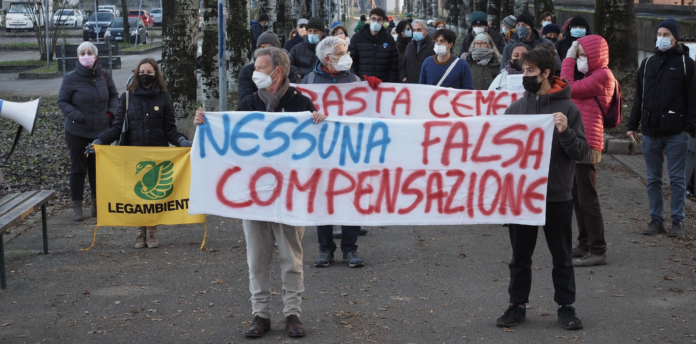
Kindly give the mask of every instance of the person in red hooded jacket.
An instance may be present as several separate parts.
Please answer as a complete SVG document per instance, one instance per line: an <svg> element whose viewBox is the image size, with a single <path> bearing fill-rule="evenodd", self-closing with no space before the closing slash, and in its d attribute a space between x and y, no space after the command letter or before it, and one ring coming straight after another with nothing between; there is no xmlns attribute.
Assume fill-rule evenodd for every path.
<svg viewBox="0 0 696 344"><path fill-rule="evenodd" d="M604 131L603 114L608 111L613 97L616 80L608 67L609 59L609 48L605 39L598 35L590 35L579 39L571 45L562 64L561 78L567 80L571 86L571 100L580 110L587 140L590 149L586 157L581 161L577 161L575 169L575 178L572 193L577 222L579 230L578 245L571 251L574 266L580 267L606 264L606 243L604 235L604 224L596 188L596 164L601 161L601 153L604 142ZM576 80L575 75L576 65L578 71L584 74L584 79Z"/></svg>

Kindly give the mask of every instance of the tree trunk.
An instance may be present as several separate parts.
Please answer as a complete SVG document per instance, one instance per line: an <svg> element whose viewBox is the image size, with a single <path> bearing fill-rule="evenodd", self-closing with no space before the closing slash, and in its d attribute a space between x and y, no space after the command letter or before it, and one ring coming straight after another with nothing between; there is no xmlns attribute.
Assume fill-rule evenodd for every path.
<svg viewBox="0 0 696 344"><path fill-rule="evenodd" d="M514 9L513 11L515 16L516 16L524 12L528 12L529 10L529 0L514 0Z"/></svg>
<svg viewBox="0 0 696 344"><path fill-rule="evenodd" d="M201 68L201 91L204 108L207 111L219 111L219 91L218 36L218 2L210 0L204 3L204 10L202 14L202 26L203 32L202 53L200 62Z"/></svg>
<svg viewBox="0 0 696 344"><path fill-rule="evenodd" d="M465 19L463 10L465 9L464 0L447 0L444 5L444 7L447 11L447 24L448 28L456 32L458 37L462 36L465 29Z"/></svg>
<svg viewBox="0 0 696 344"><path fill-rule="evenodd" d="M189 138L193 137L195 130L192 120L196 110L197 94L197 80L196 61L198 30L198 18L199 0L162 0L163 4L162 51L162 72L167 84L169 93L171 97L176 119L178 130L182 132Z"/></svg>
<svg viewBox="0 0 696 344"><path fill-rule="evenodd" d="M486 12L487 8L488 1L486 0L472 0L474 9L474 11L479 11Z"/></svg>
<svg viewBox="0 0 696 344"><path fill-rule="evenodd" d="M123 25L124 41L126 42L130 42L130 30L129 21L127 20L123 20ZM121 11L122 17L126 18L127 17L128 9L128 1L126 0L121 0Z"/></svg>
<svg viewBox="0 0 696 344"><path fill-rule="evenodd" d="M515 9L515 0L499 0L500 2L500 17L501 23L504 18L505 18L510 15L516 16Z"/></svg>
<svg viewBox="0 0 696 344"><path fill-rule="evenodd" d="M269 16L269 21L265 29L267 31L271 31L276 33L277 15L277 0L260 0L259 5L259 13L265 13Z"/></svg>
<svg viewBox="0 0 696 344"><path fill-rule="evenodd" d="M251 46L252 35L248 24L249 20L246 9L247 5L247 0L229 0L229 13L234 13L234 16L231 16L227 24L227 49L229 53L229 59L228 78L230 87L229 92L236 92L238 85L237 79L242 67L250 61L252 51Z"/></svg>
<svg viewBox="0 0 696 344"><path fill-rule="evenodd" d="M325 27L325 28L329 28L329 14L328 1L330 0L315 0L315 5L316 17L317 17L323 20Z"/></svg>
<svg viewBox="0 0 696 344"><path fill-rule="evenodd" d="M548 12L552 14L553 21L555 22L555 11L554 7L553 0L534 0L534 15L536 20L540 23L542 13Z"/></svg>
<svg viewBox="0 0 696 344"><path fill-rule="evenodd" d="M286 27L288 20L291 24L292 18L287 16L286 8L291 6L287 2L289 1L276 1L276 20L273 26L273 32L277 34L282 46L286 39L286 35L289 31L286 32Z"/></svg>
<svg viewBox="0 0 696 344"><path fill-rule="evenodd" d="M501 0L489 0L487 13L493 29L500 32L501 11Z"/></svg>
<svg viewBox="0 0 696 344"><path fill-rule="evenodd" d="M440 16L439 9L439 5L438 0L432 0L431 3L433 15L433 20L438 21Z"/></svg>
<svg viewBox="0 0 696 344"><path fill-rule="evenodd" d="M612 71L620 83L629 83L633 81L629 79L637 67L637 51L636 28L634 6L633 0L596 0L595 8L593 33L601 36L605 38L609 47L609 67Z"/></svg>

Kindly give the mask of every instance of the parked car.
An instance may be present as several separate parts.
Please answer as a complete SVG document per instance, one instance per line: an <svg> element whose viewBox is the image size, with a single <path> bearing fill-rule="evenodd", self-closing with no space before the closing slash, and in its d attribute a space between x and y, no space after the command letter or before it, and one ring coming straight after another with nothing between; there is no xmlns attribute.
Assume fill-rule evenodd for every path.
<svg viewBox="0 0 696 344"><path fill-rule="evenodd" d="M111 11L114 15L115 17L119 17L121 16L117 6L113 5L99 5L98 8L99 11L103 10L101 9L106 9Z"/></svg>
<svg viewBox="0 0 696 344"><path fill-rule="evenodd" d="M155 8L150 11L151 18L152 17L154 25L157 26L162 26L162 9L160 8Z"/></svg>
<svg viewBox="0 0 696 344"><path fill-rule="evenodd" d="M152 18L148 13L147 11L143 10L140 11L140 14L138 10L132 10L128 12L128 18L135 18L139 17L143 21L146 26L150 27L154 26L154 22Z"/></svg>
<svg viewBox="0 0 696 344"><path fill-rule="evenodd" d="M83 26L83 18L82 11L78 9L63 9L59 10L54 14L53 21L55 25L64 26L70 26L72 27Z"/></svg>
<svg viewBox="0 0 696 344"><path fill-rule="evenodd" d="M13 30L34 30L34 24L32 20L35 14L33 13L45 13L41 9L40 3L22 2L11 2L5 18L6 24L6 31L10 32ZM41 15L36 18L40 26L44 25L45 20L43 15ZM52 11L52 4L50 4L49 11Z"/></svg>
<svg viewBox="0 0 696 344"><path fill-rule="evenodd" d="M130 43L135 43L136 35L137 34L139 43L145 44L147 43L148 33L142 20L138 18L128 18L129 25L130 29ZM111 23L104 36L107 41L123 42L125 39L123 23L124 18L115 18ZM136 22L139 25L136 32Z"/></svg>
<svg viewBox="0 0 696 344"><path fill-rule="evenodd" d="M109 12L97 12L90 15L88 22L84 25L83 34L83 40L87 41L90 39L96 39L98 33L99 37L103 37L106 31L111 23L114 19L113 13Z"/></svg>

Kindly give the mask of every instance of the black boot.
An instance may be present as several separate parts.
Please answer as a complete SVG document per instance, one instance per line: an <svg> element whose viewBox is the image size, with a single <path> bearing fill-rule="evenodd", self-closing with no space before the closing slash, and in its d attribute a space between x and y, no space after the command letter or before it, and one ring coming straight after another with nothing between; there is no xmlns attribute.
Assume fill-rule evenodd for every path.
<svg viewBox="0 0 696 344"><path fill-rule="evenodd" d="M72 203L73 213L72 220L75 221L83 221L84 219L82 207L83 201L81 200L73 200Z"/></svg>

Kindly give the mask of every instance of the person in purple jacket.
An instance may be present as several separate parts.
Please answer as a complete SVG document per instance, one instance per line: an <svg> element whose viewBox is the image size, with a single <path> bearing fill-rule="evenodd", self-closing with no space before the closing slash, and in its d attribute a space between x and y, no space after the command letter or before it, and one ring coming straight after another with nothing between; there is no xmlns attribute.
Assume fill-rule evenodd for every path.
<svg viewBox="0 0 696 344"><path fill-rule="evenodd" d="M451 50L456 41L456 34L452 31L447 29L437 30L433 37L435 55L431 58L426 59L421 68L419 84L423 84L460 89L474 90L471 71L467 62L452 54Z"/></svg>

